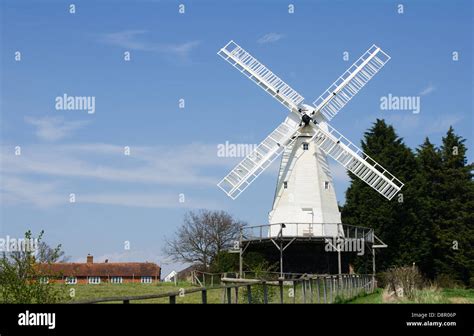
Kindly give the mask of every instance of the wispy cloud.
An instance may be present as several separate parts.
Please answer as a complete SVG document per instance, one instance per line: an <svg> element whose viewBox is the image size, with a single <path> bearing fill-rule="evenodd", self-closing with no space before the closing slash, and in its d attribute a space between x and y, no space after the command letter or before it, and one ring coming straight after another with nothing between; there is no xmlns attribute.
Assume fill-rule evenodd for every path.
<svg viewBox="0 0 474 336"><path fill-rule="evenodd" d="M39 139L47 141L56 141L64 138L71 135L75 131L81 128L90 122L88 121L67 121L62 117L50 117L46 116L37 118L33 117L25 117L25 122L37 128L36 129L35 133Z"/></svg>
<svg viewBox="0 0 474 336"><path fill-rule="evenodd" d="M77 202L108 205L153 208L214 208L220 205L202 198L193 199L193 191L207 189L212 191L220 177L211 175L210 171L215 171L217 175L223 175L232 163L217 156L216 145L197 144L183 145L172 148L164 146L130 146L130 156L124 155L124 147L116 144L66 144L28 145L28 152L18 156L13 155L12 146L0 146L0 173L4 182L0 188L2 200L13 204L29 203L39 207L62 205L68 202L69 192L77 192ZM82 185L89 182L100 186L100 192L91 191L80 193ZM185 191L185 203L179 203L179 193ZM143 186L147 188L152 187L151 191L143 191Z"/></svg>
<svg viewBox="0 0 474 336"><path fill-rule="evenodd" d="M450 126L453 126L458 123L463 119L463 117L459 115L445 115L434 119L425 125L426 127L426 131L425 129L426 134L440 133L442 132L443 133L447 132Z"/></svg>
<svg viewBox="0 0 474 336"><path fill-rule="evenodd" d="M273 43L278 41L284 37L284 35L279 33L271 32L272 33L268 33L259 38L257 41L260 44L264 44Z"/></svg>
<svg viewBox="0 0 474 336"><path fill-rule="evenodd" d="M57 205L61 203L65 203L66 198L61 196L57 191L58 185L57 183L34 181L24 178L10 175L2 176L2 182L0 185L0 203L5 204L25 204L32 205L39 208L45 208Z"/></svg>
<svg viewBox="0 0 474 336"><path fill-rule="evenodd" d="M420 96L424 96L429 94L435 91L436 89L436 87L432 84L431 83L419 93Z"/></svg>
<svg viewBox="0 0 474 336"><path fill-rule="evenodd" d="M453 126L459 123L463 118L463 116L456 114L430 115L422 113L418 114L407 113L395 114L388 114L383 117L388 123L393 125L397 131L402 134L409 134L414 131L422 130L424 136L442 132L443 133L448 131L449 126ZM376 116L376 115L371 116L371 120L375 120Z"/></svg>
<svg viewBox="0 0 474 336"><path fill-rule="evenodd" d="M216 146L195 144L171 148L164 146L131 146L131 156L124 156L124 146L106 144L83 144L79 145L39 145L29 146L29 155L13 156L10 148L3 146L0 154L3 164L1 168L4 173L27 174L40 174L55 177L87 178L107 181L162 184L167 185L209 185L215 183L216 179L206 175L206 166L218 166L227 165L226 161L217 157Z"/></svg>
<svg viewBox="0 0 474 336"><path fill-rule="evenodd" d="M146 208L191 208L222 209L222 206L213 201L209 201L201 198L197 199L186 197L184 202L179 202L179 195L170 193L141 193L127 192L119 193L115 192L113 193L105 193L78 195L77 201L82 204L85 203L120 206Z"/></svg>
<svg viewBox="0 0 474 336"><path fill-rule="evenodd" d="M171 43L156 43L145 38L149 31L143 30L127 30L118 32L108 33L100 35L100 41L107 44L120 47L129 50L133 50L155 52L179 57L183 59L187 59L193 49L200 45L200 41L196 40L173 44Z"/></svg>

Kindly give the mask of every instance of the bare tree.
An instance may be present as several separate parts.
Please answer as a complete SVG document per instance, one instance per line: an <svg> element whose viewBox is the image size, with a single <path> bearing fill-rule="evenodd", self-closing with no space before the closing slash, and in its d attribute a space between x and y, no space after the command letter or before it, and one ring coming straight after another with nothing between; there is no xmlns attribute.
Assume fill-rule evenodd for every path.
<svg viewBox="0 0 474 336"><path fill-rule="evenodd" d="M223 211L217 211L201 210L198 212L191 211L185 214L183 226L179 227L175 235L174 239L166 241L165 252L176 261L199 264L206 270L212 261L218 253L231 247L238 238L240 228L246 224L233 218L231 215Z"/></svg>
<svg viewBox="0 0 474 336"><path fill-rule="evenodd" d="M54 248L49 246L46 242L42 241L38 244L37 260L36 261L40 263L46 263L65 262L69 261L70 257L66 256L64 251L60 249L63 248L61 244Z"/></svg>

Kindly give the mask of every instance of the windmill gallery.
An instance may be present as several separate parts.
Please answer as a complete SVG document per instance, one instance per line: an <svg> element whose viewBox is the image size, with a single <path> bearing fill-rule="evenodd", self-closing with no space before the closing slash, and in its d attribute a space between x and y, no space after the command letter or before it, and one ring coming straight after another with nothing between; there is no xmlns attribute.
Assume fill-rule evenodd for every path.
<svg viewBox="0 0 474 336"><path fill-rule="evenodd" d="M318 98L311 105L305 104L302 96L236 43L230 40L217 54L254 82L289 110L286 119L219 182L218 186L231 198L235 200L274 160L281 156L278 178L268 225L259 226L255 235L255 227L246 228L247 232L241 234L240 244L241 260L245 251L256 251L263 254L270 261L279 262L281 276L284 272L305 273L335 273L348 272L350 265L341 256L343 241L361 240L372 253L373 269L375 273L375 248L386 247L369 228L349 226L342 223L327 157L331 157L389 201L401 190L404 184L360 149L328 123L370 80L390 59L391 57L374 44ZM337 243L333 250L339 253L326 253L328 245L332 245L336 238Z"/></svg>

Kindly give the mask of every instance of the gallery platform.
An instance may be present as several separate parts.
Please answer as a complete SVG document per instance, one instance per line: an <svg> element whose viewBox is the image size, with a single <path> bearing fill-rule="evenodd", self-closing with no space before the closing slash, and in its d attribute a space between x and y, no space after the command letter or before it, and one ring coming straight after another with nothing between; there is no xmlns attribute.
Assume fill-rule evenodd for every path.
<svg viewBox="0 0 474 336"><path fill-rule="evenodd" d="M333 224L301 223L281 223L242 227L240 238L240 254L242 264L246 253L255 252L261 254L270 265L277 265L281 274L288 273L329 274L350 273L350 261L356 256L363 256L370 253L375 259L374 248L387 247L374 234L373 229L365 227L348 225L337 223Z"/></svg>

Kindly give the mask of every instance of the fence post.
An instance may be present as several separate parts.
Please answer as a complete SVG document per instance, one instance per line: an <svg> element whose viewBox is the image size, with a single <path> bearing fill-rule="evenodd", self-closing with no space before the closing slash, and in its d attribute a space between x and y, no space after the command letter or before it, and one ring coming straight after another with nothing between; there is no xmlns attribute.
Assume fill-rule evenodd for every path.
<svg viewBox="0 0 474 336"><path fill-rule="evenodd" d="M279 279L279 283L280 295L280 303L283 304L284 302L284 294L283 279Z"/></svg>
<svg viewBox="0 0 474 336"><path fill-rule="evenodd" d="M296 301L296 292L297 284L295 280L293 280L293 302L295 305Z"/></svg>
<svg viewBox="0 0 474 336"><path fill-rule="evenodd" d="M303 279L302 282L302 291L303 299L303 303L306 303L306 280Z"/></svg>
<svg viewBox="0 0 474 336"><path fill-rule="evenodd" d="M264 298L264 304L267 304L268 302L268 290L267 285L265 281L263 281Z"/></svg>
<svg viewBox="0 0 474 336"><path fill-rule="evenodd" d="M326 277L323 277L323 289L324 299L324 303L327 303L327 296L326 281Z"/></svg>
<svg viewBox="0 0 474 336"><path fill-rule="evenodd" d="M252 285L247 285L247 294L248 304L251 304L252 302L251 286Z"/></svg>
<svg viewBox="0 0 474 336"><path fill-rule="evenodd" d="M353 275L348 279L350 280L349 287L349 295L351 298L354 294L354 277Z"/></svg>
<svg viewBox="0 0 474 336"><path fill-rule="evenodd" d="M333 280L331 276L329 279L330 280L329 283L330 286L329 291L330 294L329 303L332 303L333 301Z"/></svg>
<svg viewBox="0 0 474 336"><path fill-rule="evenodd" d="M238 304L238 298L239 288L237 287L235 287L235 304Z"/></svg>
<svg viewBox="0 0 474 336"><path fill-rule="evenodd" d="M202 304L207 304L207 290L205 289L203 289L201 293L202 295L201 294L202 298Z"/></svg>
<svg viewBox="0 0 474 336"><path fill-rule="evenodd" d="M171 295L169 298L169 303L172 304L176 304L176 295Z"/></svg>
<svg viewBox="0 0 474 336"><path fill-rule="evenodd" d="M233 303L231 301L231 288L229 287L227 287L227 303L229 304Z"/></svg>
<svg viewBox="0 0 474 336"><path fill-rule="evenodd" d="M320 280L318 276L316 279L317 289L318 303L320 303Z"/></svg>
<svg viewBox="0 0 474 336"><path fill-rule="evenodd" d="M310 303L313 303L313 280L311 277L309 280L310 299Z"/></svg>

